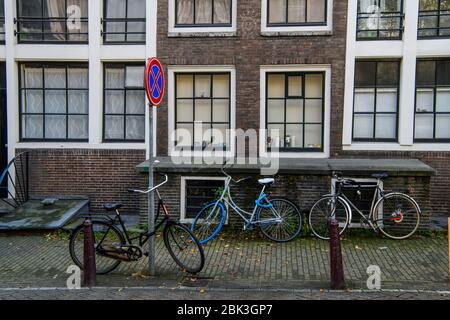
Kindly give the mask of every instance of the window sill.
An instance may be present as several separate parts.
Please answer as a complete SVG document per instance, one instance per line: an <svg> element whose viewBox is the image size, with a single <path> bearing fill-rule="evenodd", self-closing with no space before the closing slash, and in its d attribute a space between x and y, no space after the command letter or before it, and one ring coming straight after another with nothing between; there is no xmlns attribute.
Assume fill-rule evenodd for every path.
<svg viewBox="0 0 450 320"><path fill-rule="evenodd" d="M228 31L220 32L214 31L210 32L206 32L202 31L203 32L169 32L168 35L169 38L201 38L222 37L235 37L237 36L237 32L233 31Z"/></svg>
<svg viewBox="0 0 450 320"><path fill-rule="evenodd" d="M145 143L103 143L95 144L87 142L18 142L15 146L15 148L20 149L83 149L118 149L141 150L146 150L146 146Z"/></svg>
<svg viewBox="0 0 450 320"><path fill-rule="evenodd" d="M280 37L287 36L285 37L300 36L332 36L333 32L328 30L326 31L301 31L293 30L289 31L288 30L284 31L263 31L261 32L261 36L266 37Z"/></svg>
<svg viewBox="0 0 450 320"><path fill-rule="evenodd" d="M388 151L423 152L445 152L450 151L450 143L417 143L417 142L412 145L402 145L398 143L374 142L368 143L358 142L354 142L350 145L344 145L343 148L344 151L378 151L382 152L384 151Z"/></svg>

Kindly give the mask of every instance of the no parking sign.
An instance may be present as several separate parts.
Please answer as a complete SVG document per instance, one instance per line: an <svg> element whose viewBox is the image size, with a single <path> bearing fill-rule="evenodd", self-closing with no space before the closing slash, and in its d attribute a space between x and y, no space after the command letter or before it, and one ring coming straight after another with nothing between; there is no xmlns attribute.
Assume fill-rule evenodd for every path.
<svg viewBox="0 0 450 320"><path fill-rule="evenodd" d="M165 84L164 71L160 62L156 57L148 58L145 70L144 79L145 87L148 99L150 101L149 124L148 126L149 130L149 136L148 140L149 144L148 148L149 160L149 186L148 190L153 190L154 183L153 180L153 140L154 136L153 115L153 106L158 106L161 102L164 96ZM148 224L149 232L152 233L155 231L155 222L154 199L153 192L148 192ZM150 237L148 241L149 249L149 271L152 276L156 274L155 268L156 254L156 250L155 237Z"/></svg>
<svg viewBox="0 0 450 320"><path fill-rule="evenodd" d="M160 62L157 58L150 58L147 62L145 73L145 85L147 96L149 100L153 106L158 106L161 102L163 98L165 89L165 84L164 71L162 66Z"/></svg>

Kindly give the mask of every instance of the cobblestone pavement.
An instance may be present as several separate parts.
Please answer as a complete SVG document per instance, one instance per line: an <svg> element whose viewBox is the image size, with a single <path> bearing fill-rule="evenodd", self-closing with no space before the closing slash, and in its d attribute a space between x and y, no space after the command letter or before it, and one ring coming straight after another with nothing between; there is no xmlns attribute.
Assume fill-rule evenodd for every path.
<svg viewBox="0 0 450 320"><path fill-rule="evenodd" d="M102 288L73 290L53 288L46 289L0 289L0 300L119 300L171 300L175 301L194 300L284 300L388 300L450 300L450 292L414 291L350 291L308 290L270 290L234 289L229 290L225 289L206 289L178 288L175 290L171 289L153 288Z"/></svg>
<svg viewBox="0 0 450 320"><path fill-rule="evenodd" d="M164 288L183 287L242 289L280 288L287 289L320 289L329 287L329 243L308 237L285 244L278 244L265 240L225 235L219 239L213 241L205 246L206 260L205 268L196 278L181 272L167 253L160 237L157 242L157 277L149 277L145 275L147 258L135 263L123 263L111 274L97 277L97 286L108 287L136 287L151 286ZM382 289L402 289L450 291L450 278L448 274L448 251L447 238L417 237L404 241L395 241L377 237L352 237L342 240L342 248L346 282L350 289L367 289L366 283L368 276L366 272L368 266L377 265L381 268ZM68 250L68 241L59 237L51 237L41 234L0 234L0 288L49 287L65 287L68 275L64 272L72 263Z"/></svg>

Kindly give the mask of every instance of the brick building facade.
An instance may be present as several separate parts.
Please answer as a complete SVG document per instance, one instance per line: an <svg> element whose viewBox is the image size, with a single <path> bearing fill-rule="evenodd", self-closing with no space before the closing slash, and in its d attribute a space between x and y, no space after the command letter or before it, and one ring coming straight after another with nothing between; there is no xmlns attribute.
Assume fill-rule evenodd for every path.
<svg viewBox="0 0 450 320"><path fill-rule="evenodd" d="M377 168L361 165L343 173L363 180L382 167L386 159L418 159L436 170L436 176L429 169L406 170L400 165L387 169L392 177L386 180L384 188L405 191L417 198L424 212L423 227L428 227L430 215L448 216L450 201L448 191L450 150L445 131L442 138L414 140L414 123L419 123L420 108L415 108L416 84L416 60L450 57L450 43L445 34L418 38L422 5L420 0L394 1L394 8L379 3L376 13L362 10L363 1L316 0L310 3L295 1L291 8L282 5L283 1L259 0L218 0L215 6L191 7L194 0L164 0L141 3L141 7L108 11L105 1L86 3L88 31L81 32L77 41L61 40L56 35L51 44L43 45L43 40L24 41L15 35L14 19L22 14L13 0L5 0L5 52L0 51L8 81L8 158L23 150L32 150L31 192L38 195L73 194L90 196L92 210L101 210L101 203L115 201L124 202L124 212L145 214L145 202L125 192L131 185L145 187L147 175L136 168L146 160L148 124L142 122L149 114L136 75L147 57L158 56L166 69L167 93L157 112L156 129L156 154L163 163L157 170L170 172L170 183L163 188L171 210L188 221L189 191L196 188L195 180L213 181L220 177L219 171L200 170L194 166L184 170L164 161L175 154L185 135L172 137L175 128L193 133L197 119L204 120L211 129L254 129L258 131L258 142L247 151L263 156L276 147L280 147L281 167L273 193L290 196L306 212L321 194L330 192L332 170L325 162L320 171L308 170L302 163L313 163L329 159L380 159ZM36 105L25 106L21 94L31 88L23 79L32 82L31 62L37 63L44 77L56 62L66 61L66 75L75 63L84 63L89 70L87 128L79 138L48 139L48 135L60 133L26 131L25 127L36 127L24 111ZM366 67L375 66L375 88L369 80L358 88L359 61ZM134 34L126 28L108 32L108 19L118 16L134 24ZM251 202L257 186L249 186L236 196L241 203ZM354 101L378 101L387 104L359 111ZM237 153L234 137L221 142L227 155ZM398 73L386 80L378 71L398 63ZM282 135L265 136L259 129L279 128ZM259 176L258 172L243 169L237 175ZM195 137L185 147L206 143L203 136L199 142ZM434 102L435 123L443 116ZM389 18L390 26L379 27L378 20ZM45 82L37 87L44 92L53 90ZM393 124L396 115L395 127L378 128L379 123ZM440 83L433 88L436 98L442 88ZM298 170L289 170L290 164L298 160ZM146 25L144 31L135 25L137 20ZM67 106L65 116L69 119L74 116ZM74 89L68 82L64 89L69 93ZM303 115L289 113L302 107ZM373 126L373 137L363 129ZM211 144L219 142L215 137L210 137ZM369 17L372 22L360 23Z"/></svg>

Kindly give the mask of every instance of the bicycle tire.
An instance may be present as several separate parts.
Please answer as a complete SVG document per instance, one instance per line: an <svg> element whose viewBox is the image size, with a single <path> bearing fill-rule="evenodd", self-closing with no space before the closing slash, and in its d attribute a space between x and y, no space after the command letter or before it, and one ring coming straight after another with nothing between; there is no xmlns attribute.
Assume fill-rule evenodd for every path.
<svg viewBox="0 0 450 320"><path fill-rule="evenodd" d="M175 262L184 270L192 274L197 274L203 269L205 261L204 249L189 228L180 223L169 221L164 228L163 235L164 243L169 253ZM191 261L192 263L188 262L187 260Z"/></svg>
<svg viewBox="0 0 450 320"><path fill-rule="evenodd" d="M83 260L83 251L77 254L77 246L76 241L78 240L78 236L81 236L81 246L83 246L83 240L84 238L82 234L84 227L82 223L81 225L75 228L71 234L69 244L69 249L70 255L74 263L82 270L84 269ZM97 253L97 248L95 257L96 263L96 274L106 274L112 271L117 268L121 261L115 259L102 256ZM120 246L121 245L125 244L125 240L122 234L117 227L105 221L94 220L92 222L92 226L94 234L94 239L97 239L96 232L96 228L98 231L100 226L108 229L108 234L112 231L120 242ZM102 267L103 261L108 262L112 262L104 267Z"/></svg>
<svg viewBox="0 0 450 320"><path fill-rule="evenodd" d="M214 202L206 205L202 208L196 216L192 224L191 229L192 233L196 236L199 241L199 243L203 245L215 238L218 233L219 233L225 222L226 215L226 211L223 203L219 202ZM210 216L207 223L202 215L208 214L207 209L213 207L217 204L216 209L220 210L220 217L219 212L215 214L212 218Z"/></svg>
<svg viewBox="0 0 450 320"><path fill-rule="evenodd" d="M409 196L401 193L391 193L382 197L376 204L372 213L372 219L380 231L389 238L396 240L403 240L410 237L418 230L420 223L421 211L416 201ZM394 203L394 207L390 202L388 206L385 201L395 197L403 200L403 206L406 202L411 206L409 210L403 210L400 202ZM393 234L397 231L403 232L408 226L412 226L412 230L405 235L397 236ZM376 212L380 212L382 209L382 225L379 221L381 220L375 218ZM407 213L412 213L412 215L408 215L407 220L405 217ZM384 218L386 213L387 215L386 219ZM414 213L410 211L414 209Z"/></svg>
<svg viewBox="0 0 450 320"><path fill-rule="evenodd" d="M267 224L266 226L260 225L260 229L264 236L273 241L280 243L285 243L293 240L300 234L303 224L304 219L302 214L297 205L296 205L291 201L287 199L283 198L275 198L270 200L271 205L272 204L274 208L278 206L281 214L290 215L288 223L295 223L294 227L290 229L284 228L286 229L282 230L282 226L288 220L283 217L283 222L277 223ZM261 208L260 206L256 217L258 221L264 221L264 217L263 219L262 216L266 211L269 215L269 217L273 218L273 213L270 208ZM281 236L286 235L282 238L276 238L277 234ZM280 203L283 203L286 207L283 208ZM292 214L287 211L290 207Z"/></svg>
<svg viewBox="0 0 450 320"><path fill-rule="evenodd" d="M325 195L314 204L311 209L309 213L308 221L310 229L313 235L323 240L329 240L328 231L328 223L331 216L331 212L329 213L324 212L320 207L321 206L326 209L330 206L330 201L334 199L335 196L331 195ZM346 230L350 222L351 210L346 202L342 197L338 197L338 202L342 205L339 209L338 215L336 218L341 226L342 224L343 226L338 234L342 235ZM346 215L339 214L342 212L342 207L344 210Z"/></svg>

